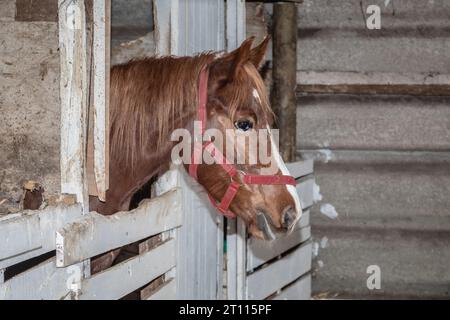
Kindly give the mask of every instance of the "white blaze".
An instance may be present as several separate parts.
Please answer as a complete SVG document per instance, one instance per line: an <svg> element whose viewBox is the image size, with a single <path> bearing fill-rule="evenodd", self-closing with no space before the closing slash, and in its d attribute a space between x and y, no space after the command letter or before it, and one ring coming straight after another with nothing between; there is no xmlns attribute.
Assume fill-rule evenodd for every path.
<svg viewBox="0 0 450 320"><path fill-rule="evenodd" d="M278 167L284 176L285 175L291 175L279 153L278 149L276 145L273 140L270 128L271 127L267 126L268 131L270 135L271 141L271 148L273 157L275 160ZM295 204L295 209L297 214L295 222L291 225L293 226L295 225L297 221L301 218L302 212L302 208L301 206L299 197L295 186L290 185L286 185L286 187L288 191L293 199Z"/></svg>
<svg viewBox="0 0 450 320"><path fill-rule="evenodd" d="M263 103L261 101L261 99L256 89L253 89L252 93L254 98L257 100L259 104Z"/></svg>

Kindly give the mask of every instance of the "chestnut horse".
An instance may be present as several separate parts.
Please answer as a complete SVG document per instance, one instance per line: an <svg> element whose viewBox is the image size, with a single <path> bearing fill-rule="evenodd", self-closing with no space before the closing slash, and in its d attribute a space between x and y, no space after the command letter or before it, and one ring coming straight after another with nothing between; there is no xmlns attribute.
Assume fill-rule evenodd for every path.
<svg viewBox="0 0 450 320"><path fill-rule="evenodd" d="M225 133L227 129L242 131L265 129L273 123L273 116L264 82L258 70L264 57L268 42L267 36L261 44L252 49L253 38L246 39L239 48L229 53L206 52L193 57L150 57L133 61L111 68L110 110L110 181L105 203L91 196L90 209L106 215L129 209L132 195L151 179L168 171L171 161L171 151L175 144L170 138L172 131L181 127L193 132L193 121L198 120L199 90L199 78L203 70L208 69L207 85L205 90L206 102L205 128L215 128ZM223 167L217 164L201 164L195 169L198 181L214 200L220 202L232 181L239 183L239 187L228 208L245 221L249 231L253 236L264 239L272 239L289 231L300 217L301 209L295 186L291 184L244 184L242 173L260 174L265 164L236 164L238 173L230 179ZM289 174L273 143L270 150L277 167L274 175L285 176Z"/></svg>

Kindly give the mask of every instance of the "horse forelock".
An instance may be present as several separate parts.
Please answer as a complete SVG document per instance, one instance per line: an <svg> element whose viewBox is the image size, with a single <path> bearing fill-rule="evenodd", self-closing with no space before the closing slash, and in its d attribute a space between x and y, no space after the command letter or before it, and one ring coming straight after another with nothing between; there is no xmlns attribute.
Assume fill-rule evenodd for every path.
<svg viewBox="0 0 450 320"><path fill-rule="evenodd" d="M231 85L230 96L230 102L228 106L229 114L230 118L234 121L236 112L245 108L252 108L252 111L257 115L260 126L265 128L267 124L272 124L274 118L274 114L269 103L268 94L266 86L257 69L249 62L243 66L242 70L238 74L237 78ZM252 103L253 99L256 103Z"/></svg>

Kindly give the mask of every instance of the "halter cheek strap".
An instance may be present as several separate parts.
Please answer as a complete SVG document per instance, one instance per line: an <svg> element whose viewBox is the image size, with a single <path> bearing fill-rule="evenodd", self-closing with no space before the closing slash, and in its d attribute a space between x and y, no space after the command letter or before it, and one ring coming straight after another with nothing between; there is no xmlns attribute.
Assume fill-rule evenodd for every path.
<svg viewBox="0 0 450 320"><path fill-rule="evenodd" d="M242 184L234 179L237 174L237 170L235 166L229 163L226 158L216 147L210 140L204 143L196 141L194 143L194 150L189 168L189 174L196 180L198 180L197 172L198 170L198 164L204 150L209 153L216 163L218 163L232 180L219 204L211 195L208 195L212 205L216 208L225 216L234 219L237 215L229 209L229 208L239 189ZM200 74L198 88L199 95L198 112L198 119L201 124L201 138L205 131L207 116L206 110L207 98L207 90L209 71L208 67L204 67ZM252 175L245 173L242 178L244 184L273 185L296 185L296 181L292 176L282 175Z"/></svg>

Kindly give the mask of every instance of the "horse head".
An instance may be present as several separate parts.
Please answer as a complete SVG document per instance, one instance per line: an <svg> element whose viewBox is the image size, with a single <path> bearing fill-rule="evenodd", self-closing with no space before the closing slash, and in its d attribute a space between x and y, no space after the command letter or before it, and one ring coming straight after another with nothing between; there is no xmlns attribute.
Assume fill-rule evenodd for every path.
<svg viewBox="0 0 450 320"><path fill-rule="evenodd" d="M272 240L291 231L301 215L301 207L294 180L289 173L278 151L276 141L271 126L274 118L271 109L265 84L258 71L266 51L269 40L267 36L258 46L252 48L253 37L248 39L238 48L232 52L215 57L201 73L198 87L199 103L199 115L197 119L204 128L199 131L206 136L206 144L204 139L197 150L204 157L211 157L213 161L187 166L189 171L208 192L213 203L222 213L231 215L235 214L244 220L250 233L255 237ZM268 155L265 160L263 155Z"/></svg>

